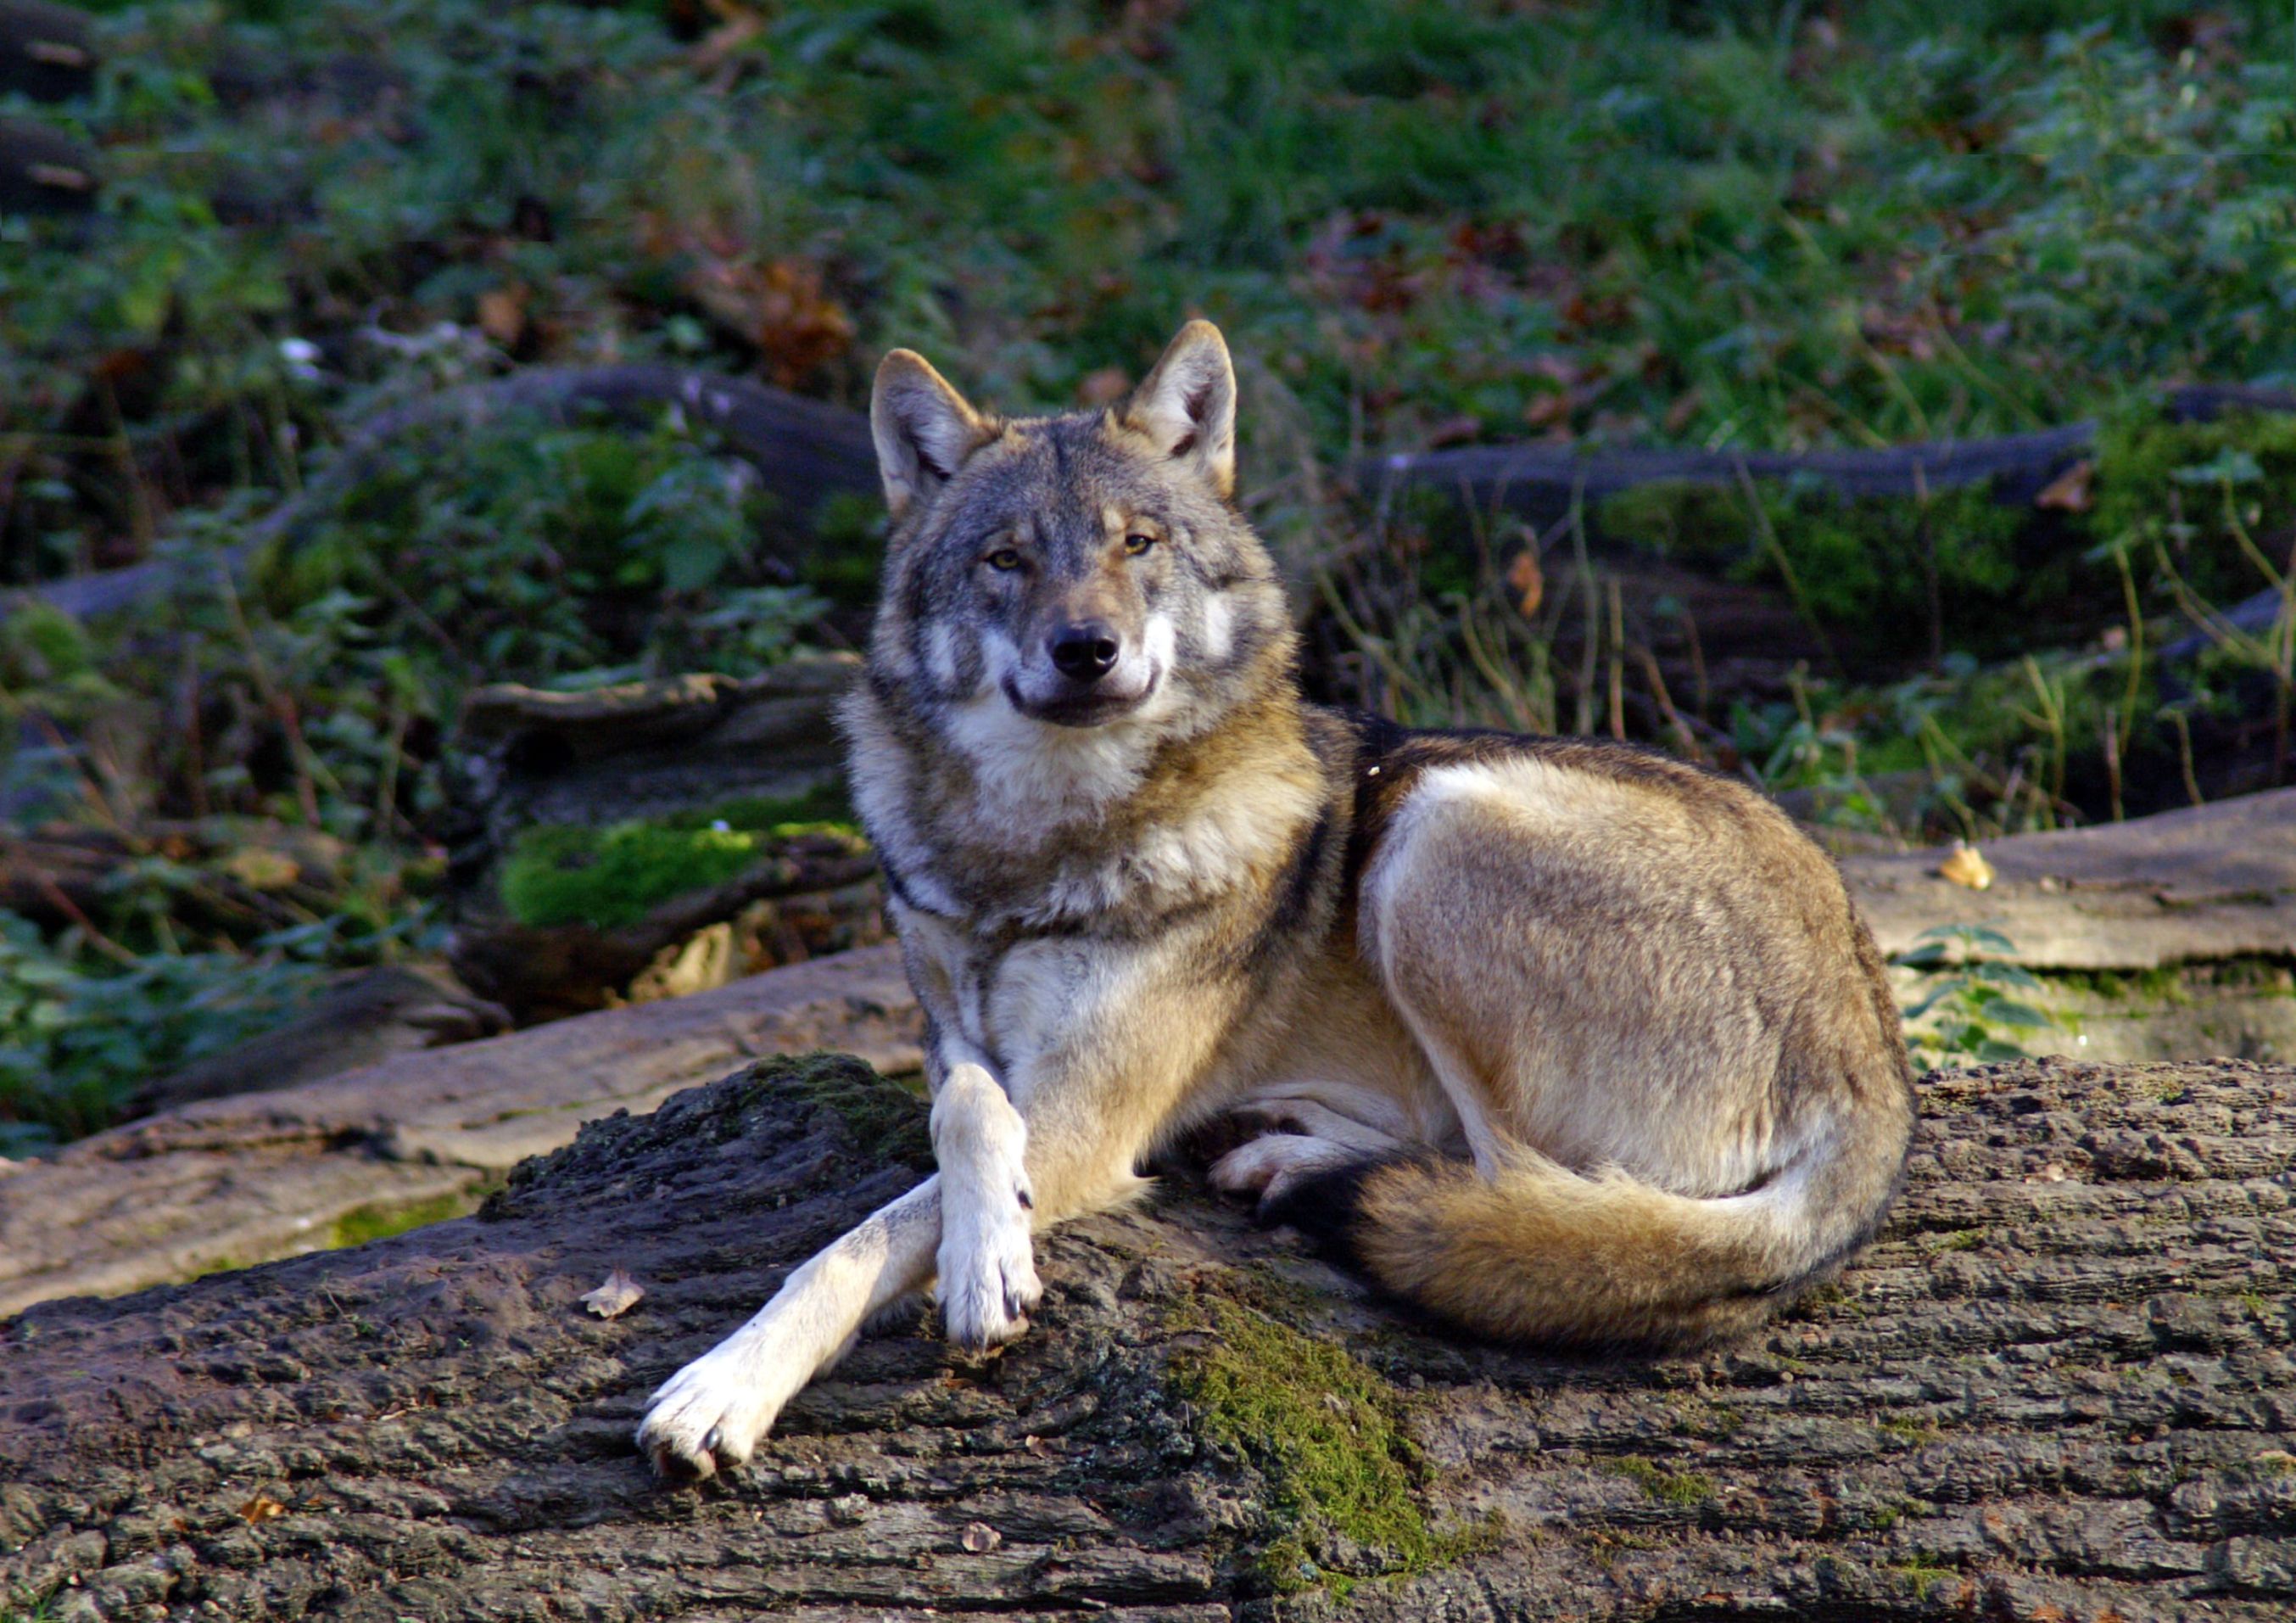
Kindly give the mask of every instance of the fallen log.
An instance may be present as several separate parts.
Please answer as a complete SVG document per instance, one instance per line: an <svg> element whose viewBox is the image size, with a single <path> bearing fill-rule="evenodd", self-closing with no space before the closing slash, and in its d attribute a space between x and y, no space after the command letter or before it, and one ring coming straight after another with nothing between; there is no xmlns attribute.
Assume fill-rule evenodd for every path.
<svg viewBox="0 0 2296 1623"><path fill-rule="evenodd" d="M331 1244L354 1213L368 1223L463 1205L518 1159L566 1144L583 1123L623 1108L640 1112L744 1059L825 1045L853 1050L898 1070L916 1067L922 1022L892 946L820 958L691 996L590 1013L492 1040L408 1054L319 1082L193 1104L80 1141L0 1178L0 1315L64 1294L124 1291ZM1938 876L1944 852L1846 858L1844 877L1886 953L1906 953L1935 926L1973 925L2005 935L2011 950L1975 952L2034 969L2132 979L2184 966L2197 976L2219 965L2241 971L2221 985L2169 985L2151 998L2128 994L2070 1003L2084 1026L2025 1035L2029 1048L2076 1050L2096 1059L2296 1054L2296 1004L2286 969L2296 961L2296 789L2136 822L2005 840L1985 847L1997 879L1975 892ZM1924 985L1914 970L1898 971L1908 1003Z"/></svg>
<svg viewBox="0 0 2296 1623"><path fill-rule="evenodd" d="M729 450L751 464L784 516L802 528L835 496L875 499L879 490L868 422L862 415L753 381L653 364L532 368L381 412L357 428L324 472L232 547L199 565L237 568L266 546L299 540L401 440L425 431L470 432L519 411L561 417L587 406L634 416L673 404L722 436ZM2086 421L2060 428L1987 440L1939 441L1878 450L1766 452L1524 443L1359 457L1349 466L1349 482L1382 504L1416 488L1458 498L1479 509L1513 511L1543 528L1603 498L1652 482L1735 486L1744 482L1806 481L1848 496L1913 496L1989 482L1998 501L2025 507L2088 450L2098 425ZM165 557L0 596L0 616L16 603L38 599L81 617L124 610L183 579L184 561ZM2190 385L2167 391L2162 404L2173 421L2205 420L2226 410L2296 410L2296 391L2247 385Z"/></svg>
<svg viewBox="0 0 2296 1623"><path fill-rule="evenodd" d="M877 948L795 966L709 993L586 1016L483 1041L410 1053L321 1081L196 1102L78 1141L38 1161L0 1162L0 1317L56 1296L126 1291L340 1243L348 1235L463 1210L519 1159L566 1144L583 1122L620 1111L648 1112L670 1094L755 1057L836 1044L896 1071L916 1068L921 1023L893 948Z"/></svg>
<svg viewBox="0 0 2296 1623"><path fill-rule="evenodd" d="M450 771L452 962L466 982L527 1022L605 1006L667 952L713 925L736 927L765 910L816 921L815 928L776 930L743 972L884 938L874 857L856 832L809 821L841 811L841 751L833 727L833 708L858 671L851 656L796 658L745 680L698 673L567 694L498 683L471 694ZM625 885L596 881L599 831L635 825L692 832L715 824L755 844L750 861L736 873L704 866L674 886L668 873L638 909ZM556 884L562 906L545 916L521 910L511 894L521 880ZM530 847L535 839L559 841L553 859ZM585 909L601 904L614 916L589 917Z"/></svg>
<svg viewBox="0 0 2296 1623"><path fill-rule="evenodd" d="M593 1123L570 1148L520 1168L479 1217L115 1301L52 1302L0 1329L0 1590L61 1621L171 1616L477 1619L510 1617L892 1619L966 1612L1157 1620L1557 1617L1589 1619L2283 1619L2296 1604L2296 1305L2277 1260L2296 1247L2296 1072L2231 1063L2118 1069L2054 1062L1932 1075L1905 1196L1886 1232L1832 1290L1746 1343L1690 1357L1568 1359L1474 1346L1402 1322L1285 1234L1261 1232L1181 1175L1143 1209L1067 1228L1040 1248L1048 1298L1034 1329L1002 1356L961 1359L927 1329L878 1335L794 1403L748 1471L701 1489L658 1487L627 1441L646 1392L748 1314L800 1258L921 1175L922 1105L843 1061L757 1066L644 1116ZM609 1322L580 1299L619 1269L644 1295Z"/></svg>
<svg viewBox="0 0 2296 1623"><path fill-rule="evenodd" d="M1383 502L1414 488L1456 498L1479 510L1515 512L1542 529L1629 489L1660 483L1734 488L1745 483L1806 482L1846 497L1924 498L1931 492L1983 485L2003 504L2027 507L2093 447L2099 424L2085 421L2058 428L1990 439L1935 441L1882 449L1776 452L1628 447L1591 450L1569 443L1480 446L1361 457L1351 467L1356 484ZM2161 407L2173 422L2206 421L2228 411L2296 411L2296 390L2247 385L2190 385L2165 391Z"/></svg>

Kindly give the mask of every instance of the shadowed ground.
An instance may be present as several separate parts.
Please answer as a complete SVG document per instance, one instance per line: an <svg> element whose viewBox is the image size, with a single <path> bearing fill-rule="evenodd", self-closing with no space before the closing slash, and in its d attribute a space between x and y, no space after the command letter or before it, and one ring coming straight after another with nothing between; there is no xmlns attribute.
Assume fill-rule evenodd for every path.
<svg viewBox="0 0 2296 1623"><path fill-rule="evenodd" d="M638 1116L591 1123L572 1147L521 1166L480 1216L117 1300L46 1303L0 1329L0 1586L65 1617L895 1618L956 1611L1132 1617L2284 1619L2296 1605L2296 1373L2284 1259L2295 1248L2296 1072L2255 1066L2020 1064L1931 1078L1907 1195L1888 1234L1838 1286L1752 1344L1693 1358L1607 1363L1510 1354L1430 1337L1178 1178L1145 1211L1078 1225L1044 1246L1047 1303L1031 1335L1001 1357L968 1363L916 1331L867 1341L833 1378L800 1398L745 1477L693 1490L655 1487L627 1439L645 1392L758 1305L791 1265L914 1179L925 1160L920 1106L851 1061L769 1061ZM619 1266L648 1293L610 1323L576 1301Z"/></svg>

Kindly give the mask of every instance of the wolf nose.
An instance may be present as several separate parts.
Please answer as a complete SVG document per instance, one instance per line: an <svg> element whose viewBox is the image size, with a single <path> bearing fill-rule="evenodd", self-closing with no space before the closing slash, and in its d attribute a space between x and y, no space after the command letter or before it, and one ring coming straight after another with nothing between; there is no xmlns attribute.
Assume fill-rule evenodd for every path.
<svg viewBox="0 0 2296 1623"><path fill-rule="evenodd" d="M1062 626L1052 635L1049 652L1055 667L1067 678L1080 683L1094 683L1107 674L1116 663L1119 646L1113 630L1103 622L1095 621Z"/></svg>

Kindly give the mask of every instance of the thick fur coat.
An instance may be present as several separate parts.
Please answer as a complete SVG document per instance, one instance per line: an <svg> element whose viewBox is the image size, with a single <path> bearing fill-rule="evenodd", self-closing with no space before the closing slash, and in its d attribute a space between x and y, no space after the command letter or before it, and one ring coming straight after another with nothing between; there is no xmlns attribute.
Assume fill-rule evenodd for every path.
<svg viewBox="0 0 2296 1623"><path fill-rule="evenodd" d="M1742 1329L1828 1273L1870 1235L1895 1190L1912 1126L1911 1074L1878 957L1830 861L1762 797L1732 780L1626 746L1488 734L1421 734L1302 702L1287 601L1267 554L1234 504L1234 375L1218 332L1193 322L1121 408L1006 422L974 409L916 355L897 350L880 369L872 421L894 525L865 680L846 711L856 800L884 863L910 978L925 1009L938 1174L807 1264L751 1322L656 1393L638 1438L663 1470L704 1472L746 1457L786 1399L841 1353L867 1318L934 1281L951 1339L981 1347L1021 1335L1038 1301L1032 1232L1132 1194L1143 1158L1210 1117L1234 1117L1247 1136L1212 1166L1213 1182L1332 1238L1389 1290L1482 1335L1590 1344L1683 1345Z"/></svg>

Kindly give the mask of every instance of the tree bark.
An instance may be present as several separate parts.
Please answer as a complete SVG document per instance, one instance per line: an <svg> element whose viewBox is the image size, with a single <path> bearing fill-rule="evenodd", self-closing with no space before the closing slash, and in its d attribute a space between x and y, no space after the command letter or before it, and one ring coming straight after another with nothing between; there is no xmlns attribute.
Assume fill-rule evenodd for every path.
<svg viewBox="0 0 2296 1623"><path fill-rule="evenodd" d="M1048 1300L1029 1335L999 1357L961 1359L923 1329L879 1335L796 1402L746 1473L699 1489L656 1486L627 1440L647 1391L752 1311L796 1261L915 1180L926 1162L920 1105L846 1060L769 1061L638 1116L591 1123L573 1145L521 1168L480 1216L120 1300L44 1304L0 1329L0 1583L58 1617L886 1619L965 1611L1136 1619L2284 1619L2296 1603L2296 1316L2281 1261L2296 1245L2296 1072L2234 1063L2110 1068L2049 1061L1931 1076L1906 1194L1883 1238L1829 1290L1748 1343L1692 1357L1568 1359L1473 1345L1405 1322L1339 1273L1177 1176L1142 1210L1073 1225L1040 1247ZM619 1267L647 1294L610 1322L577 1299Z"/></svg>

